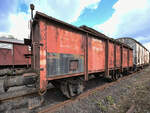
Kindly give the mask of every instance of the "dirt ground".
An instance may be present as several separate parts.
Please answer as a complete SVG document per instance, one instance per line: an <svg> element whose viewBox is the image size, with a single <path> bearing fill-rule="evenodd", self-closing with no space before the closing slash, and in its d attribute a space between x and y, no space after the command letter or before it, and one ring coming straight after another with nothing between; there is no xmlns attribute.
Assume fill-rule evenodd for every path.
<svg viewBox="0 0 150 113"><path fill-rule="evenodd" d="M134 109L134 113L150 113L150 66L146 68L143 71L136 74L124 80L122 80L118 83L110 87L105 89L102 91L98 91L92 94L85 98L78 100L77 100L72 103L58 109L55 113L125 113L132 107L130 106L135 106Z"/></svg>

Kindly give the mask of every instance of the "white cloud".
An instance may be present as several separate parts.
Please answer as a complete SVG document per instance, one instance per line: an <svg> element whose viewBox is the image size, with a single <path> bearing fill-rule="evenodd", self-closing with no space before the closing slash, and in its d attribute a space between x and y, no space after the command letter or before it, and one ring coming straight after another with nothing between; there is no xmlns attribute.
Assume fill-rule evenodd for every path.
<svg viewBox="0 0 150 113"><path fill-rule="evenodd" d="M26 4L28 4L33 3L35 6L35 10L37 10L41 12L45 13L58 19L61 19L62 20L70 23L76 21L78 18L82 13L85 8L94 9L96 9L101 0L62 0L64 1L60 0L42 0L38 1L32 0L25 0Z"/></svg>
<svg viewBox="0 0 150 113"><path fill-rule="evenodd" d="M11 14L9 18L10 20L10 24L11 22L10 27L10 32L8 33L12 34L15 38L22 40L25 38L28 38L29 34L29 29L30 31L29 26L29 18L30 20L29 16L31 16L23 12L20 13L16 14Z"/></svg>
<svg viewBox="0 0 150 113"><path fill-rule="evenodd" d="M35 6L35 10L45 13L48 15L69 23L76 21L80 15L81 15L85 8L88 8L93 10L97 8L99 3L102 0L62 0L64 1L60 0L25 0L21 2L25 3L28 7L32 2ZM15 37L19 39L28 38L29 32L28 26L28 22L30 18L30 8L29 8L28 13L20 12L16 14L11 14L9 17L10 23L10 30L9 34L11 34L15 36Z"/></svg>
<svg viewBox="0 0 150 113"><path fill-rule="evenodd" d="M113 7L115 11L112 16L112 17L102 24L94 26L94 28L95 28L100 31L104 33L109 36L115 37L130 36L137 36L150 35L148 34L144 34L150 28L150 14L149 16L150 8L150 0L118 0L114 6Z"/></svg>

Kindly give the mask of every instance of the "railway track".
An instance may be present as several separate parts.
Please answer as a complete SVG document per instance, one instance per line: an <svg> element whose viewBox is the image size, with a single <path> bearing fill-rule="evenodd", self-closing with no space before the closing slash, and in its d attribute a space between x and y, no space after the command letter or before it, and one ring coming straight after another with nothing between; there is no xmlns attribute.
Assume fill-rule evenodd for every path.
<svg viewBox="0 0 150 113"><path fill-rule="evenodd" d="M53 112L57 110L58 108L62 107L67 104L70 103L71 103L79 99L81 99L97 91L101 91L115 84L116 84L122 80L127 79L127 78L132 76L133 75L142 71L143 70L136 72L131 74L127 76L125 76L116 81L108 83L105 83L99 86L99 85L94 88L95 87L90 88L83 93L76 97L68 100L69 99L62 99L61 101L57 102L53 102L53 104L47 104L40 107L40 111L39 108L39 107L34 109L34 111L41 113L49 112ZM34 94L36 95L38 91L37 90L33 88L32 90L28 88L28 90L24 90L24 89L18 91L12 92L12 91L5 93L0 94L0 103L7 102L17 99L25 97L34 95ZM48 92L50 92L50 87L49 90ZM65 98L62 96L61 94L62 98ZM29 107L28 109L30 109Z"/></svg>
<svg viewBox="0 0 150 113"><path fill-rule="evenodd" d="M38 90L35 88L29 88L25 87L19 90L11 91L6 93L6 92L0 94L0 100L1 104L2 102L6 102L12 100L20 98L27 96L30 96L36 94L38 95ZM49 84L48 89L54 88L52 85L50 85Z"/></svg>
<svg viewBox="0 0 150 113"><path fill-rule="evenodd" d="M116 84L121 81L126 79L134 75L135 74L140 73L142 70L135 72L121 78L116 81L108 83L106 83L100 86L97 86L96 88L88 90L76 97L68 100L66 100L57 104L53 105L48 105L42 108L43 109L39 111L39 110L40 109L36 110L36 112L41 113L49 113L53 112L62 107L66 105L67 104L71 104L73 102L88 96L92 94L97 91L102 91L107 88Z"/></svg>
<svg viewBox="0 0 150 113"><path fill-rule="evenodd" d="M23 89L18 91L12 92L13 91L9 92L5 93L5 92L1 94L0 95L0 102L4 102L16 99L26 96L29 96L37 93L38 91L35 89L31 89L33 90L29 89L27 90Z"/></svg>

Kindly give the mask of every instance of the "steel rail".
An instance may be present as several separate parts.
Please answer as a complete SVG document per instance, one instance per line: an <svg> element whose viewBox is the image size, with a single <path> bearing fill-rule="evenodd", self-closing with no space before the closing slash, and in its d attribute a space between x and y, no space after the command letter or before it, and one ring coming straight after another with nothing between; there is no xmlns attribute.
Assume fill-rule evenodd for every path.
<svg viewBox="0 0 150 113"><path fill-rule="evenodd" d="M15 91L15 93L13 92L11 92L0 94L0 102L4 102L9 101L15 99L16 99L27 96L35 94L38 92L36 89L33 89L29 91L23 91L24 89L20 91ZM10 93L11 93L11 94L10 95Z"/></svg>

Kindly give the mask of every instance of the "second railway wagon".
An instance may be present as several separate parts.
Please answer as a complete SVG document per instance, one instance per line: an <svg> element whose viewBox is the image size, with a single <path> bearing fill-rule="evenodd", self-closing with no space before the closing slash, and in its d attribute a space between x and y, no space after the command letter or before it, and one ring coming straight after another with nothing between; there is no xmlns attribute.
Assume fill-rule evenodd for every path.
<svg viewBox="0 0 150 113"><path fill-rule="evenodd" d="M133 65L132 56L133 49L128 46L112 39L111 39L104 35L100 35L96 33L91 32L85 29L76 27L64 22L51 17L37 11L33 19L31 33L31 40L27 42L31 42L32 58L31 66L34 71L31 73L25 73L24 81L26 81L26 77L28 76L28 81L31 75L32 84L34 80L35 80L35 84L39 84L39 89L41 94L44 94L47 88L47 84L50 82L61 89L62 93L69 98L79 94L83 91L84 87L84 81L86 81L90 78L91 74L97 75L101 74L105 77L111 78L115 80L123 73L127 71L132 69ZM9 84L9 81L7 81L7 85L5 84L6 89L10 87L14 86L14 84ZM34 77L38 77L33 80ZM20 85L27 84L23 83Z"/></svg>
<svg viewBox="0 0 150 113"><path fill-rule="evenodd" d="M31 61L30 57L26 57L26 55L28 55L30 53L29 48L26 44L25 46L23 41L11 38L7 38L6 36L2 36L4 37L0 37L0 75L5 75L9 73L10 74L14 72L15 73L16 71L21 69L30 67Z"/></svg>
<svg viewBox="0 0 150 113"><path fill-rule="evenodd" d="M150 63L150 57L149 59L150 55L150 52L140 43L134 39L132 38L126 37L122 37L124 38L118 38L117 40L128 45L129 46L133 49L133 59L134 69L142 68Z"/></svg>

